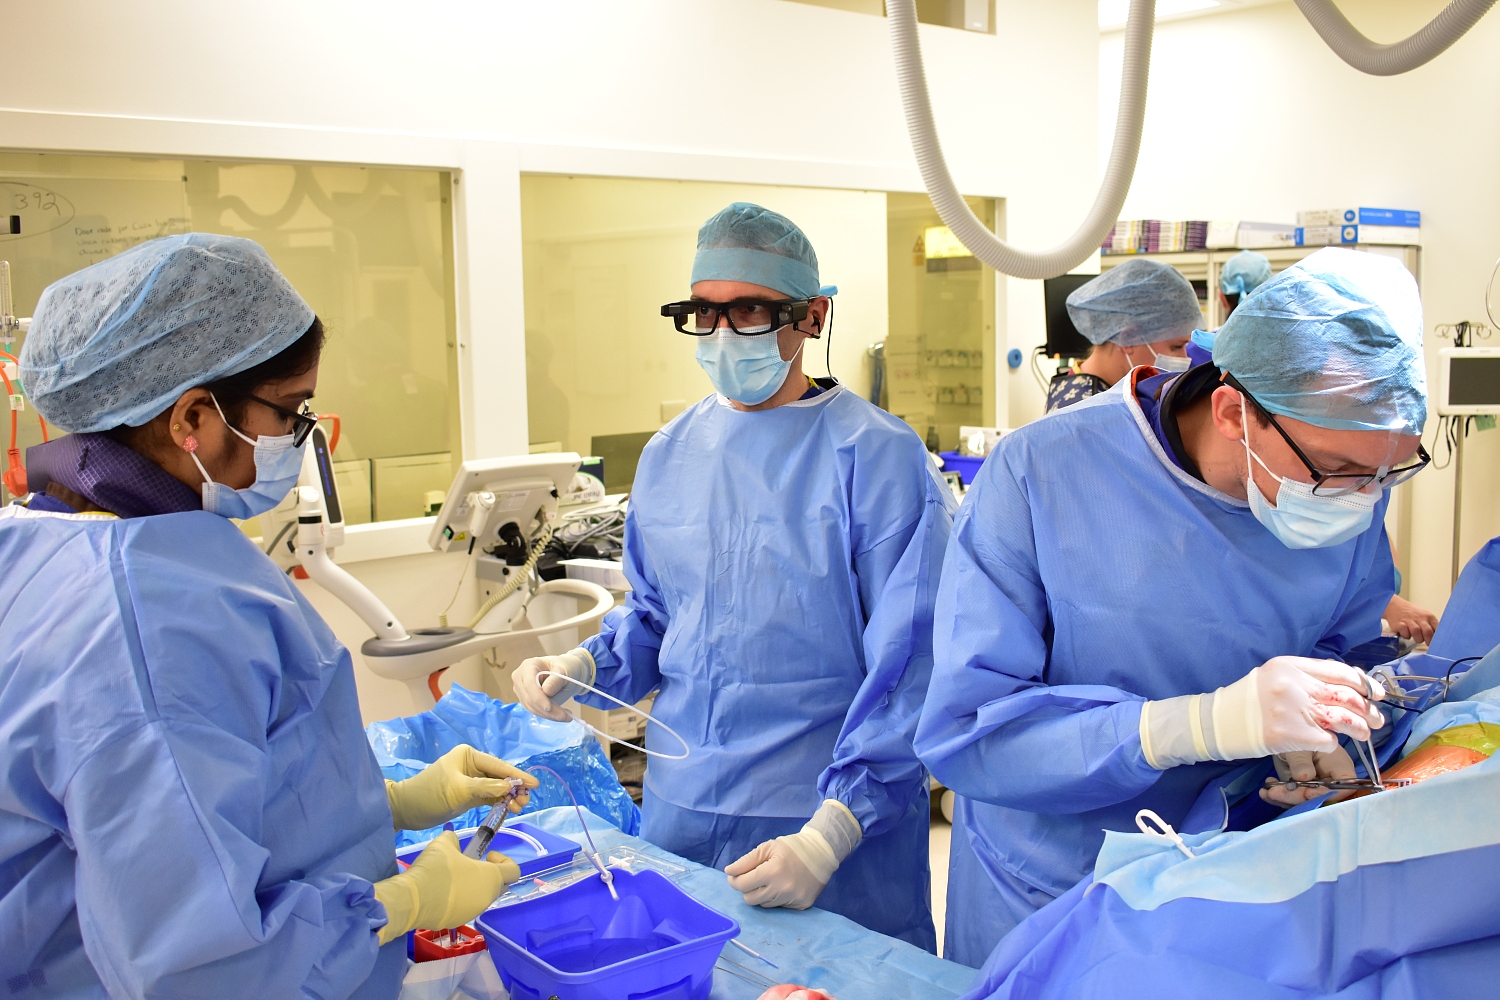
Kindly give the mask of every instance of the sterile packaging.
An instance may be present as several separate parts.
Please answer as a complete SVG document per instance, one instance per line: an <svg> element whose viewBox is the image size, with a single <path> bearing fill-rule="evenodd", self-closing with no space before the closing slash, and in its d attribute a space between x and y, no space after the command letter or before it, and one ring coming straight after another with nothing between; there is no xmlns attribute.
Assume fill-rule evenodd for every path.
<svg viewBox="0 0 1500 1000"><path fill-rule="evenodd" d="M1205 246L1210 249L1241 248L1268 248L1296 246L1296 226L1282 223L1235 220L1231 221L1216 221L1209 224Z"/></svg>
<svg viewBox="0 0 1500 1000"><path fill-rule="evenodd" d="M1421 230L1417 227L1360 225L1297 227L1296 232L1296 245L1301 246L1316 246L1360 243L1387 245L1421 245Z"/></svg>
<svg viewBox="0 0 1500 1000"><path fill-rule="evenodd" d="M466 743L524 769L543 764L563 775L580 804L628 834L638 833L641 813L619 781L603 747L581 724L553 722L533 716L518 704L508 704L454 684L430 712L371 724L365 731L385 778L397 781L412 776L453 747ZM567 791L555 778L540 773L540 786L532 791L525 813L573 802ZM400 832L395 834L397 847L427 842L442 831L438 829ZM478 827L490 810L482 806L455 818L453 829Z"/></svg>
<svg viewBox="0 0 1500 1000"><path fill-rule="evenodd" d="M1414 228L1421 226L1421 211L1366 207L1299 211L1296 224L1300 227L1314 227L1356 225L1388 226Z"/></svg>

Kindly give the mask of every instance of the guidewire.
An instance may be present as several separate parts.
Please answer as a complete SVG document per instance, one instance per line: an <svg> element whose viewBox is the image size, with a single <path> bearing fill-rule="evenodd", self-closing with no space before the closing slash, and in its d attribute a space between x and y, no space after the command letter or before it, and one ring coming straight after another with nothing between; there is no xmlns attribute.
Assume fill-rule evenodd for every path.
<svg viewBox="0 0 1500 1000"><path fill-rule="evenodd" d="M1497 0L1453 0L1428 24L1404 40L1388 44L1373 42L1352 25L1332 0L1295 0L1296 5L1323 40L1345 63L1360 71L1375 76L1395 76L1422 66L1446 50L1468 31L1494 4Z"/></svg>
<svg viewBox="0 0 1500 1000"><path fill-rule="evenodd" d="M1115 132L1109 161L1094 204L1078 230L1064 243L1040 253L1021 250L996 237L971 211L955 185L944 158L932 114L918 36L915 0L886 0L892 45L907 125L917 163L934 206L945 225L979 260L1004 274L1027 279L1044 279L1067 273L1094 254L1117 219L1130 186L1141 142L1154 22L1155 0L1131 0L1126 28L1121 88Z"/></svg>

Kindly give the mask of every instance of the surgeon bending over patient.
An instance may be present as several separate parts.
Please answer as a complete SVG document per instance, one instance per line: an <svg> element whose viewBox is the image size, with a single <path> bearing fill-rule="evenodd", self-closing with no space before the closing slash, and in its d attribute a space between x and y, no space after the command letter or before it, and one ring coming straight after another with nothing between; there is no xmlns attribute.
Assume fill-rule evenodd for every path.
<svg viewBox="0 0 1500 1000"><path fill-rule="evenodd" d="M1333 247L1317 252L1254 290L1217 333L1211 361L1176 376L1141 367L1110 391L1007 435L976 477L954 526L936 612L935 666L915 745L938 779L957 792L945 956L978 967L1005 931L1091 873L1105 830L1134 831L1137 810L1151 809L1176 827L1186 816L1213 781L1255 760L1297 778L1353 776L1353 764L1335 734L1363 739L1382 722L1359 673L1335 658L1380 634L1380 616L1393 594L1394 574L1382 527L1387 488L1417 473L1428 461L1418 439L1426 417L1420 299L1409 272L1387 258ZM1279 788L1267 797L1285 806L1317 793Z"/></svg>
<svg viewBox="0 0 1500 1000"><path fill-rule="evenodd" d="M932 607L951 518L951 496L935 474L921 441L908 426L829 379L810 380L803 372L804 346L826 333L831 302L820 286L817 258L806 236L790 220L758 206L736 202L707 221L700 230L688 301L663 306L718 390L668 424L642 451L627 519L623 560L632 588L625 605L606 615L599 634L571 653L525 661L513 676L520 703L539 715L559 719L571 686L561 677L537 678L543 668L591 683L630 703L658 689L654 712L692 747L687 760L652 759L645 780L642 836L693 861L724 869L750 904L831 909L873 929L935 950L929 898L927 776L911 745L931 668ZM648 747L670 753L679 745L648 725Z"/></svg>

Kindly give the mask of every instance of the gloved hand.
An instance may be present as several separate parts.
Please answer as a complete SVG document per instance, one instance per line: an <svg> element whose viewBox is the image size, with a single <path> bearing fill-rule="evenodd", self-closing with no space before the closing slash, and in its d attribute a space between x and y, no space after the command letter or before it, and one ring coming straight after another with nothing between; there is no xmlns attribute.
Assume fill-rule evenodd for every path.
<svg viewBox="0 0 1500 1000"><path fill-rule="evenodd" d="M1278 777L1282 780L1344 779L1356 777L1354 762L1341 746L1329 753L1298 751L1274 755L1273 759ZM1283 807L1295 806L1328 793L1326 788L1304 788L1288 789L1280 784L1259 790L1264 801ZM1337 793L1335 800L1350 793Z"/></svg>
<svg viewBox="0 0 1500 1000"><path fill-rule="evenodd" d="M797 833L764 842L725 868L729 886L742 893L748 905L805 909L812 905L843 860L862 839L862 830L852 813L842 802L830 798L822 803L812 819Z"/></svg>
<svg viewBox="0 0 1500 1000"><path fill-rule="evenodd" d="M529 789L539 786L538 779L498 758L467 745L460 745L446 753L418 774L398 782L386 780L386 788L396 830L424 830L442 824L475 807L495 804L511 794L511 786L507 778L520 779L524 788L510 802L510 812L518 812L529 802Z"/></svg>
<svg viewBox="0 0 1500 1000"><path fill-rule="evenodd" d="M489 852L483 861L463 856L456 833L446 830L425 848L408 870L374 884L375 897L385 906L388 922L378 933L379 944L383 945L415 929L446 929L465 924L486 910L520 874L518 864L499 852Z"/></svg>
<svg viewBox="0 0 1500 1000"><path fill-rule="evenodd" d="M1282 656L1273 658L1235 682L1210 693L1146 702L1141 712L1140 731L1143 751L1149 764L1158 770L1209 760L1241 760L1294 751L1334 752L1338 745L1335 732L1367 741L1371 729L1382 727L1384 718L1371 702L1382 700L1384 691L1364 674L1338 661Z"/></svg>
<svg viewBox="0 0 1500 1000"><path fill-rule="evenodd" d="M570 698L585 691L570 684L566 678L573 678L591 685L595 682L596 670L592 656L584 649L580 647L560 655L530 658L522 662L513 673L512 682L518 702L532 714L557 721L568 721L569 715L560 706ZM542 671L553 671L554 675L539 681L536 675Z"/></svg>
<svg viewBox="0 0 1500 1000"><path fill-rule="evenodd" d="M793 984L780 984L765 991L757 1000L836 1000L832 996L822 991Z"/></svg>

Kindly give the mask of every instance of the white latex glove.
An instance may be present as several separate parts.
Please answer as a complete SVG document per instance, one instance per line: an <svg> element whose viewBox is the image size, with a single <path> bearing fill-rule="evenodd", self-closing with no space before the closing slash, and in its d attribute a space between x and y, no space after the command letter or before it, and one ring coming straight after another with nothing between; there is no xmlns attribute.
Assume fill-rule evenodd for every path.
<svg viewBox="0 0 1500 1000"><path fill-rule="evenodd" d="M1354 762L1341 746L1330 753L1299 751L1274 755L1273 760L1280 780L1346 779L1356 777ZM1317 788L1288 789L1280 784L1259 790L1263 800L1282 807L1295 806L1327 793L1327 789ZM1335 800L1348 794L1338 793Z"/></svg>
<svg viewBox="0 0 1500 1000"><path fill-rule="evenodd" d="M1384 718L1372 703L1385 697L1383 689L1360 672L1338 661L1282 656L1271 659L1236 682L1209 693L1148 702L1143 706L1140 724L1142 747L1148 763L1159 770L1209 760L1242 760L1295 751L1311 751L1330 754L1338 747L1336 732L1361 741L1369 739L1371 729L1382 727Z"/></svg>
<svg viewBox="0 0 1500 1000"><path fill-rule="evenodd" d="M567 678L573 678L590 685L594 683L596 671L592 656L584 649L580 647L563 654L531 658L522 662L513 673L512 682L518 702L532 714L556 721L568 721L570 717L560 706L569 699L584 690L569 683ZM543 671L552 671L553 675L541 680L536 676Z"/></svg>
<svg viewBox="0 0 1500 1000"><path fill-rule="evenodd" d="M805 909L812 905L843 860L862 839L862 831L855 817L842 802L831 799L824 801L812 819L797 833L764 842L725 868L730 887L743 893L748 905Z"/></svg>

